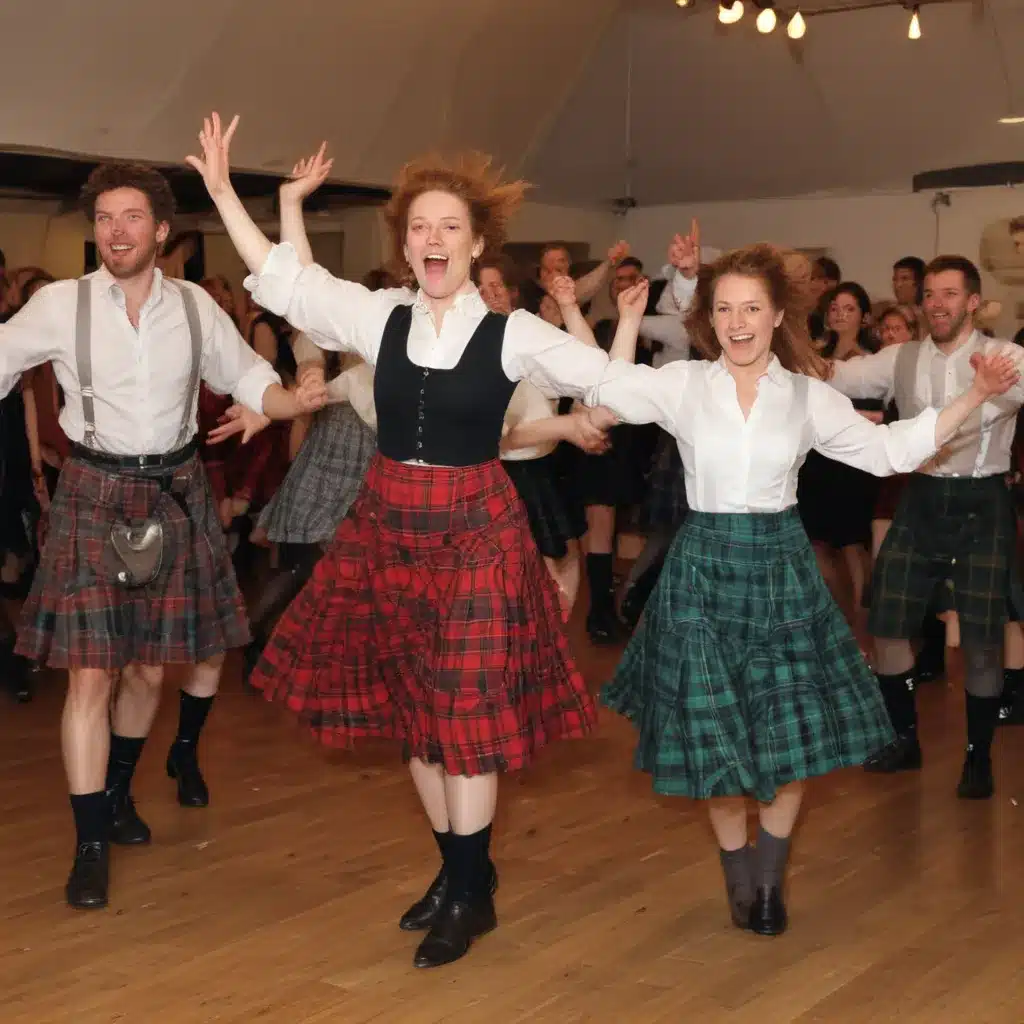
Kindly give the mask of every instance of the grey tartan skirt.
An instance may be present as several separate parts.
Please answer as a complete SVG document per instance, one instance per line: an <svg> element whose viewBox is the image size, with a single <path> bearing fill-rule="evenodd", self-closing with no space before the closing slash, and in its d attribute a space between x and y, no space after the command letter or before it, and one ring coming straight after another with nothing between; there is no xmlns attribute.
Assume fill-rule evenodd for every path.
<svg viewBox="0 0 1024 1024"><path fill-rule="evenodd" d="M360 491L377 444L376 435L348 403L339 403L325 408L316 414L309 432L279 489L262 511L258 524L266 531L269 540L276 543L311 544L329 542Z"/></svg>
<svg viewBox="0 0 1024 1024"><path fill-rule="evenodd" d="M782 785L861 763L895 738L874 676L825 584L795 507L775 514L714 514L690 512L670 550L657 585L615 675L602 692L602 702L629 718L640 730L635 765L652 776L655 792L697 798L744 794L769 802Z"/></svg>

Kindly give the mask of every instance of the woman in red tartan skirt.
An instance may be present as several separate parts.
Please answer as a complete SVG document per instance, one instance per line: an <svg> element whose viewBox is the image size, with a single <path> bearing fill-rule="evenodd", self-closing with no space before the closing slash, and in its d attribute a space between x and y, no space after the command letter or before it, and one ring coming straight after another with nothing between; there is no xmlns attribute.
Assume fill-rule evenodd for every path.
<svg viewBox="0 0 1024 1024"><path fill-rule="evenodd" d="M327 745L346 745L359 736L399 738L442 856L442 868L423 897L400 918L404 930L428 930L413 962L426 968L462 958L473 940L497 926L492 894L498 881L488 853L499 773L523 768L545 742L587 734L595 722L595 707L569 654L556 590L529 532L525 511L498 459L503 416L518 380L527 379L550 394L585 398L607 369L608 356L522 310L507 316L489 312L470 278L472 261L501 250L508 216L521 199L523 184L501 184L484 158L416 162L403 169L386 214L406 279L415 278L420 290L369 291L315 266L302 225L301 202L325 179L331 166L323 151L298 166L281 190L282 245L273 246L249 217L229 183L228 146L238 118L223 133L216 113L199 133L204 155L189 162L201 172L236 247L254 275L245 282L258 304L282 316L324 348L353 351L374 367L379 447L359 497L311 579L284 615L251 680L270 699L282 700ZM585 409L588 430L600 437Z"/></svg>

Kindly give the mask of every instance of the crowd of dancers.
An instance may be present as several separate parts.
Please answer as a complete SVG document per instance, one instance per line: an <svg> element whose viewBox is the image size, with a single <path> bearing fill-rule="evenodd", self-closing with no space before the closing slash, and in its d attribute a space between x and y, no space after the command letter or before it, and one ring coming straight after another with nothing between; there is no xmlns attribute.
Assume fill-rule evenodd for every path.
<svg viewBox="0 0 1024 1024"><path fill-rule="evenodd" d="M655 792L705 801L720 853L731 919L738 928L775 936L787 929L784 883L791 836L807 780L845 766L887 772L920 768L914 689L927 670L918 643L939 615L955 626L964 655L968 737L958 796L983 800L994 792L990 750L999 715L1013 719L1005 638L1021 611L1011 477L1022 351L977 329L982 284L974 264L958 255L896 265L894 279L910 290L881 312L832 265L768 243L717 254L702 248L697 225L673 239L658 295L621 242L589 275L574 282L564 246L544 250L537 279L520 280L502 255L508 223L524 193L480 156L413 161L401 171L386 211L395 261L360 284L335 278L312 259L301 207L332 169L324 149L297 165L280 190L281 242L267 239L230 185L229 153L238 118L225 127L214 114L202 126L199 155L191 157L246 268L250 310L239 316L225 283L174 280L157 266L174 217L173 193L158 171L124 163L98 167L82 193L102 266L77 281L42 282L0 329L0 394L53 398L64 446L45 464L30 442L28 484L39 507L39 553L9 659L68 671L61 736L77 839L66 899L76 909L108 905L111 845L148 843L152 837L131 796L131 780L157 709L166 664L190 665L167 767L185 807L209 803L197 749L228 649L243 648L247 684L298 717L327 746L378 736L398 741L439 851L440 869L398 926L424 933L413 958L419 968L453 963L497 923L491 836L501 774L525 768L548 742L590 734L598 717L564 632L586 566L591 640L629 643L599 700L637 727L636 767L650 775ZM617 609L613 571L616 511L633 503L649 540ZM247 612L235 575L240 548L274 544L279 566ZM592 326L584 307L607 284L617 314ZM757 803L757 836L748 836L748 800Z"/></svg>

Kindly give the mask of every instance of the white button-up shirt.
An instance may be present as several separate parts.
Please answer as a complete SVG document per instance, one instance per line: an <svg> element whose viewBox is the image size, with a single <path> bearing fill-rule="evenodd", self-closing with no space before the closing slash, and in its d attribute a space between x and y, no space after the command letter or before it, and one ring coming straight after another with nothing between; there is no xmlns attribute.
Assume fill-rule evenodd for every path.
<svg viewBox="0 0 1024 1024"><path fill-rule="evenodd" d="M186 392L191 370L191 343L181 289L190 288L196 297L202 331L201 377L216 394L230 394L250 408L262 413L262 395L268 385L281 382L275 370L246 344L232 322L204 290L188 282L165 279L157 268L151 292L140 312L138 331L130 324L123 291L109 272L103 268L87 276L91 286L91 351L97 448L115 455L161 454L174 449L185 415ZM0 397L9 393L22 373L49 360L66 399L59 421L68 439L81 443L85 434L76 353L77 280L63 280L41 288L18 314L0 328ZM184 440L189 441L198 430L194 408Z"/></svg>
<svg viewBox="0 0 1024 1024"><path fill-rule="evenodd" d="M336 278L318 264L301 267L294 248L287 243L274 246L259 274L247 277L244 284L260 305L280 315L324 349L353 351L371 365L376 365L385 327L395 306L411 303L413 311L407 346L407 356L414 364L435 369L453 369L488 310L475 287L460 293L444 317L439 332L424 297L403 288L371 291L359 284ZM515 310L507 319L501 357L504 372L511 381L528 380L550 397L564 395L582 399L600 379L609 362L606 354L523 310Z"/></svg>
<svg viewBox="0 0 1024 1024"><path fill-rule="evenodd" d="M884 348L876 354L834 362L832 386L850 398L891 400L894 396L899 400L901 416L911 416L928 407L940 409L969 388L975 376L969 360L974 353L1003 354L1021 363L1024 351L1010 342L991 340L975 330L966 342L948 355L943 354L931 339ZM1005 394L987 402L971 416L954 436L920 471L937 476L981 478L1009 471L1017 413L1024 400L1024 382L1020 382ZM913 371L913 379L899 387L896 378L901 350Z"/></svg>
<svg viewBox="0 0 1024 1024"><path fill-rule="evenodd" d="M855 410L849 400L819 380L790 373L774 357L759 382L757 398L746 420L742 415L734 380L721 358L717 362L681 361L657 369L614 361L591 397L591 403L607 406L628 423L657 423L676 438L682 458L689 506L697 511L713 513L755 513L780 511L796 504L797 475L811 447L831 458L879 476L912 471L935 452L936 409L928 409L916 418L884 426L870 423Z"/></svg>

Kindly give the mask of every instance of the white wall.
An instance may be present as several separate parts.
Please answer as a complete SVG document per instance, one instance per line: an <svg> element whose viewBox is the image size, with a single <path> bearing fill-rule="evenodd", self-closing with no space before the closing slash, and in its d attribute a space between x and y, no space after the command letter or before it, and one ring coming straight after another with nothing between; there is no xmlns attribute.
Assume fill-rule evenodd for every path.
<svg viewBox="0 0 1024 1024"><path fill-rule="evenodd" d="M891 264L900 257L913 254L927 259L941 252L964 254L980 265L979 246L982 230L993 221L1024 214L1024 190L1015 188L989 188L951 192L952 206L939 208L937 239L936 218L931 208L932 193L873 194L649 207L629 212L626 235L637 255L653 267L664 262L668 241L674 232L688 230L692 216L699 218L703 243L728 249L760 240L802 248L827 248L840 265L846 279L860 281L876 299L891 295ZM1004 311L998 323L1001 334L1011 333L1019 325L1015 316L1017 299L1011 290L983 272L984 295L1002 301Z"/></svg>

